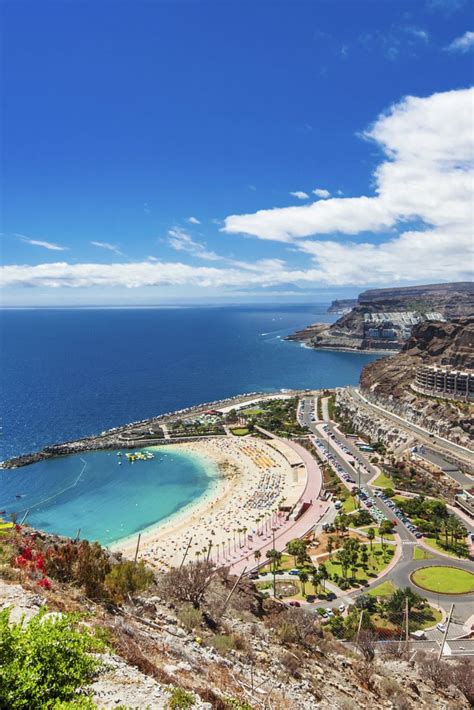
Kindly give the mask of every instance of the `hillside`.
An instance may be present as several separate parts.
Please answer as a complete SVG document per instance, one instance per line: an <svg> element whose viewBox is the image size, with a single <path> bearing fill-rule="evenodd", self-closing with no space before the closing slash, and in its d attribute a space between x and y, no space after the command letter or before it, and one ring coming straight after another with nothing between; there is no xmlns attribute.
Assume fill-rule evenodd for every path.
<svg viewBox="0 0 474 710"><path fill-rule="evenodd" d="M459 283L368 290L360 294L354 307L332 324L314 324L290 336L289 339L302 341L311 347L320 348L358 350L396 351L400 349L409 337L414 326L427 321L441 321L474 315L474 284L463 282Z"/></svg>
<svg viewBox="0 0 474 710"><path fill-rule="evenodd" d="M414 328L411 336L398 354L372 362L361 373L361 387L385 403L392 409L438 433L467 446L471 446L474 433L474 406L466 403L446 401L425 396L417 393L411 387L417 367L424 364L451 365L455 369L474 370L474 316L450 322L424 322Z"/></svg>
<svg viewBox="0 0 474 710"><path fill-rule="evenodd" d="M11 610L0 615L1 628L9 641L0 645L0 707L38 709L46 707L76 710L117 707L212 710L360 710L383 708L445 710L467 710L473 697L469 659L449 664L421 655L418 663L409 660L402 645L389 645L383 656L373 656L373 645L361 645L358 651L327 636L315 614L265 598L245 578L233 590L236 579L202 559L184 566L181 570L153 573L142 563L125 562L96 545L54 537L16 526L0 536L0 606ZM25 616L24 625L11 628Z"/></svg>

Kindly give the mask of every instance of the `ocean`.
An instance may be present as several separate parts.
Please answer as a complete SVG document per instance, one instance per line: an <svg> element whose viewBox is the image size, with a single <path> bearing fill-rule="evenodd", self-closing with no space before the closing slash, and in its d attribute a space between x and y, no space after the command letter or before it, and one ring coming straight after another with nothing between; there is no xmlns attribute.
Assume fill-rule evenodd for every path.
<svg viewBox="0 0 474 710"><path fill-rule="evenodd" d="M42 461L22 468L0 470L0 503L3 516L9 519L13 513L19 523L27 512L28 523L38 529L75 538L79 530L81 537L98 541L104 545L129 537L146 528L154 525L178 512L204 494L216 480L217 468L210 460L165 447L155 452L153 460L128 463L124 456L118 457L115 452L97 451Z"/></svg>
<svg viewBox="0 0 474 710"><path fill-rule="evenodd" d="M315 321L332 321L324 306L297 305L259 306L144 309L44 309L0 311L0 380L2 411L2 433L0 445L0 460L40 449L46 445L100 432L108 428L188 406L250 391L269 391L286 388L331 387L357 383L362 367L379 355L314 350L283 340L284 336Z"/></svg>
<svg viewBox="0 0 474 710"><path fill-rule="evenodd" d="M250 306L209 308L5 310L0 312L2 424L0 459L40 449L46 445L100 432L108 428L188 406L247 392L297 388L330 387L357 383L362 367L378 355L313 350L283 339L286 335L315 321L330 320L324 306ZM72 536L81 528L81 536L107 544L160 522L206 493L216 474L212 464L199 458L174 452L157 454L154 460L119 466L116 452L92 452L44 461L19 469L0 471L0 514L18 513L18 520L29 509L28 522L41 530Z"/></svg>

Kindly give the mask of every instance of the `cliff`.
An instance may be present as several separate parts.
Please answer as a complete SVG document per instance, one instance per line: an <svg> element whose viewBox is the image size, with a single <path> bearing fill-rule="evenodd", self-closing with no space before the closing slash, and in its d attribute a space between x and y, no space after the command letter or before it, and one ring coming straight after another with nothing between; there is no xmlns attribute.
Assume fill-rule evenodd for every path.
<svg viewBox="0 0 474 710"><path fill-rule="evenodd" d="M331 325L319 323L313 324L291 336L287 339L304 341L310 347L331 349L393 351L399 350L410 336L412 330L417 324L430 321L441 321L474 315L474 284L462 282L457 283L368 290L360 294L354 307Z"/></svg>
<svg viewBox="0 0 474 710"><path fill-rule="evenodd" d="M337 300L333 300L327 311L329 313L343 314L349 311L355 306L357 305L357 299L341 299Z"/></svg>
<svg viewBox="0 0 474 710"><path fill-rule="evenodd" d="M474 405L463 402L454 402L425 396L414 391L411 386L415 377L416 369L423 364L449 365L457 369L474 370L474 316L449 322L423 322L414 328L411 336L397 355L375 361L364 368L361 374L361 387L390 409L423 426L458 443L469 446L474 434Z"/></svg>

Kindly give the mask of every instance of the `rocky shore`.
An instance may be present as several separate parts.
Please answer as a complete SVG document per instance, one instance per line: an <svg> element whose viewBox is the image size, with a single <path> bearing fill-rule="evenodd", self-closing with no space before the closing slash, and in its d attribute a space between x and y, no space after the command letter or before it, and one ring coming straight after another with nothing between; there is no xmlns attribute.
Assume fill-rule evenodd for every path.
<svg viewBox="0 0 474 710"><path fill-rule="evenodd" d="M339 312L340 307L344 314L333 324L315 323L287 337L286 339L300 341L312 348L357 351L381 351L392 352L400 350L411 333L411 328L420 322L450 320L456 318L472 316L474 312L474 285L469 283L453 283L385 289L376 289L368 290L360 294L354 306L349 309L345 306L351 301L334 301L328 312Z"/></svg>

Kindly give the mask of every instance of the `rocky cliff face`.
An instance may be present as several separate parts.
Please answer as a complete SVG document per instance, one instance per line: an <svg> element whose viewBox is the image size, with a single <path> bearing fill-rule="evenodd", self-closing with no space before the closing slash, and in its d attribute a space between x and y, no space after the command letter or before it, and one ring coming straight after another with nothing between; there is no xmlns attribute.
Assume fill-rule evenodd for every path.
<svg viewBox="0 0 474 710"><path fill-rule="evenodd" d="M414 392L411 388L417 367L423 364L435 364L450 365L459 369L474 369L474 316L451 322L426 322L416 326L401 352L394 356L378 360L365 367L361 375L361 387L393 411L400 414L440 435L466 446L471 446L474 433L474 405L460 402L456 403L424 396Z"/></svg>
<svg viewBox="0 0 474 710"><path fill-rule="evenodd" d="M357 305L357 299L340 299L332 301L332 302L327 311L329 313L343 314L351 309Z"/></svg>
<svg viewBox="0 0 474 710"><path fill-rule="evenodd" d="M474 316L474 284L466 283L454 283L400 288L368 290L360 294L354 307L331 325L318 323L294 334L289 339L300 340L314 348L361 350L399 350L409 336L412 328L416 323L442 319L450 320L454 318Z"/></svg>

